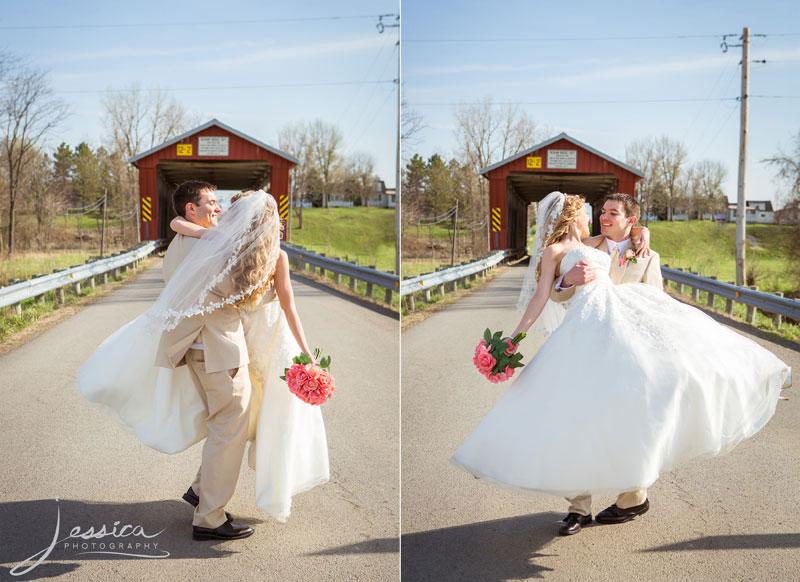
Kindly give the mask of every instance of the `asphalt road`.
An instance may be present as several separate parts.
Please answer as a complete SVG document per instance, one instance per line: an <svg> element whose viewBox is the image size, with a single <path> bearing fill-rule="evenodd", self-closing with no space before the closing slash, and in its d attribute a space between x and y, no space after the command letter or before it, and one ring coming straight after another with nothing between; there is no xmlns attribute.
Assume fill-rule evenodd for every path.
<svg viewBox="0 0 800 582"><path fill-rule="evenodd" d="M330 453L331 481L295 498L287 524L280 524L262 513L254 504L254 472L243 463L237 492L227 508L241 522L254 526L255 534L248 539L228 542L196 542L191 539L192 508L179 498L193 479L201 457L201 445L171 456L149 449L86 402L73 385L78 369L105 337L152 305L162 286L160 262L143 272L139 278L52 328L28 344L0 358L0 579L118 580L266 580L273 581L362 580L397 580L399 575L399 361L397 320L310 283L296 280L294 286L298 309L310 343L332 354L338 392L323 408ZM60 540L74 529L125 533L123 525L139 525L146 536L164 530L154 538L105 536L102 541L151 543L151 547L124 548L129 553L170 554L163 558L128 558L110 554L81 554L83 547L56 547L43 562L24 576L14 577L8 572L18 563L51 545L58 522ZM100 543L100 538L69 541Z"/></svg>
<svg viewBox="0 0 800 582"><path fill-rule="evenodd" d="M793 397L800 383L800 352L746 334L794 367L796 387L785 392L791 400L779 402L777 413L766 427L726 456L690 462L661 477L649 491L650 512L622 525L591 525L572 537L556 536L568 504L561 498L504 492L454 467L447 460L499 398L507 385L487 383L471 365L473 350L485 328L511 330L519 320L514 307L526 267L511 267L483 288L402 333L402 582L447 581L573 580L577 581L800 580L800 422L800 397ZM594 499L594 513L613 503L613 496ZM524 346L523 353L533 354L531 345Z"/></svg>

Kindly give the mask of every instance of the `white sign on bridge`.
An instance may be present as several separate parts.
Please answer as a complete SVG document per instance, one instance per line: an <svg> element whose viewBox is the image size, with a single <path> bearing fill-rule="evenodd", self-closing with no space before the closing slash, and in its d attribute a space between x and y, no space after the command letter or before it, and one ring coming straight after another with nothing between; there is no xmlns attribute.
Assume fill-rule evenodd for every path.
<svg viewBox="0 0 800 582"><path fill-rule="evenodd" d="M577 150L548 150L547 155L547 167L554 169L577 169Z"/></svg>
<svg viewBox="0 0 800 582"><path fill-rule="evenodd" d="M198 139L198 156L229 156L229 137L201 136Z"/></svg>

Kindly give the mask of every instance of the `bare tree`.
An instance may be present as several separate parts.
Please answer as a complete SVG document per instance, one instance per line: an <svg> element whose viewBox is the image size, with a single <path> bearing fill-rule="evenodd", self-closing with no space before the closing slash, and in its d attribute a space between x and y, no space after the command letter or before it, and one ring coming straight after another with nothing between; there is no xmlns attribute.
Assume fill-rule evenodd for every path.
<svg viewBox="0 0 800 582"><path fill-rule="evenodd" d="M636 184L636 197L643 211L643 220L646 225L650 215L653 210L663 188L660 175L657 170L660 165L660 159L653 140L649 139L637 140L626 146L626 160L628 164L644 173L645 177Z"/></svg>
<svg viewBox="0 0 800 582"><path fill-rule="evenodd" d="M694 177L692 192L692 205L697 213L697 218L702 220L705 213L710 213L714 215L725 210L727 206L727 197L723 190L722 185L727 175L727 169L721 162L714 160L702 160L691 167Z"/></svg>
<svg viewBox="0 0 800 582"><path fill-rule="evenodd" d="M120 174L122 167L116 168L118 176L115 185L121 190L113 196L119 206L114 210L131 225L138 241L139 231L138 227L139 221L138 210L131 217L132 209L138 208L138 173L132 165L127 164L127 160L184 132L197 122L174 98L162 90L144 91L137 82L125 89L108 91L103 99L106 134L105 142L111 154L120 154L116 161L125 163L124 180ZM125 239L124 225L122 235Z"/></svg>
<svg viewBox="0 0 800 582"><path fill-rule="evenodd" d="M681 199L684 194L684 188L685 184L682 180L682 175L685 170L684 166L687 160L687 151L684 144L665 135L655 139L654 145L658 161L656 169L662 188L659 194L659 201L667 210L667 218L672 222L674 207Z"/></svg>
<svg viewBox="0 0 800 582"><path fill-rule="evenodd" d="M309 135L312 158L320 177L322 184L322 206L328 209L328 203L331 187L336 180L336 175L340 167L341 157L339 152L343 139L342 133L337 126L318 119L309 124Z"/></svg>
<svg viewBox="0 0 800 582"><path fill-rule="evenodd" d="M358 152L347 158L343 168L343 179L345 186L345 191L353 202L358 203L362 206L367 207L369 198L375 193L374 160L367 154L362 152Z"/></svg>
<svg viewBox="0 0 800 582"><path fill-rule="evenodd" d="M3 83L2 104L0 111L0 131L2 131L2 155L7 177L7 186L9 203L8 212L8 237L7 252L10 256L15 250L15 229L18 198L21 192L21 185L29 164L33 157L29 155L31 151L40 147L49 133L65 119L68 113L66 105L59 99L55 97L45 71L27 67L18 67L13 69Z"/></svg>
<svg viewBox="0 0 800 582"><path fill-rule="evenodd" d="M780 149L776 155L761 161L770 165L777 170L777 177L788 186L788 204L800 205L800 130L797 134L794 138L793 151L786 153Z"/></svg>
<svg viewBox="0 0 800 582"><path fill-rule="evenodd" d="M418 133L425 128L425 124L422 115L417 111L411 108L404 98L401 102L401 142L404 151L410 151L409 146L413 146L419 143Z"/></svg>
<svg viewBox="0 0 800 582"><path fill-rule="evenodd" d="M303 229L303 209L312 180L313 166L313 159L308 126L302 122L285 126L279 131L278 140L280 149L298 159L300 163L293 169L292 194L293 204L297 205L296 212L298 219L298 229Z"/></svg>

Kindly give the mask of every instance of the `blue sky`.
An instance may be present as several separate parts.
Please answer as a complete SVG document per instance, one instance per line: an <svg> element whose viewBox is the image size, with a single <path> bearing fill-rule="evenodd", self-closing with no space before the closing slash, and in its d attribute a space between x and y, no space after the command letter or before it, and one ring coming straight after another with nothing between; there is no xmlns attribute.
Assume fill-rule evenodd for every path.
<svg viewBox="0 0 800 582"><path fill-rule="evenodd" d="M122 89L137 81L144 88L178 89L171 94L203 123L214 117L247 134L276 147L278 131L284 124L318 118L338 125L343 133L347 152L368 152L374 159L377 173L391 187L395 181L396 116L397 28L376 32L377 14L398 13L398 0L352 0L344 2L302 1L290 3L194 0L190 3L142 1L136 2L60 2L33 0L26 2L5 2L0 17L0 48L26 58L30 64L49 70L54 88L70 107L72 114L50 140L51 148L64 140L74 146L83 140L97 147L104 136L102 97L106 89ZM366 16L359 18L269 22L276 19L309 19L335 16ZM295 85L288 87L263 87L276 84ZM298 86L321 82L322 86Z"/></svg>
<svg viewBox="0 0 800 582"><path fill-rule="evenodd" d="M403 0L403 92L410 106L422 115L427 126L413 150L427 156L435 152L451 154L457 149L453 136L453 107L458 102L476 102L489 95L497 102L517 102L538 123L556 132L562 131L614 157L624 159L625 145L637 139L666 134L685 143L691 160L714 159L725 163L729 174L724 188L730 200L736 200L739 138L739 105L737 101L682 101L659 103L596 103L602 101L670 99L713 99L739 96L741 48L719 49L723 34L735 33L727 42L736 44L744 26L749 26L752 34L768 34L751 40L751 60L767 59L767 64L751 63L750 94L785 97L750 99L747 198L780 201L773 170L759 161L776 153L780 146L788 152L791 138L800 131L800 4L793 0L746 2L741 1L601 2L428 2ZM572 104L553 102L587 101L592 103ZM665 38L674 36L699 36L685 39ZM520 41L533 38L558 40ZM494 42L503 39L517 39L512 42Z"/></svg>

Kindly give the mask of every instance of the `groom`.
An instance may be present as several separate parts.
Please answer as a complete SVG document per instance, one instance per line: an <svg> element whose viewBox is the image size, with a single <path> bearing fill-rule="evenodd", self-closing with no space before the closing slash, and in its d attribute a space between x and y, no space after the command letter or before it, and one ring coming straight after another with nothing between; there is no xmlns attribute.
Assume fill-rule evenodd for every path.
<svg viewBox="0 0 800 582"><path fill-rule="evenodd" d="M247 439L248 415L251 388L248 367L249 362L243 327L238 310L230 304L208 313L185 318L173 329L163 332L158 351L158 366L165 367L188 366L196 386L208 410L207 424L208 434L203 447L201 466L193 483L182 498L196 507L192 522L194 539L238 539L250 536L254 532L252 528L234 523L224 508L234 494ZM215 227L220 210L213 185L202 181L188 181L179 185L172 196L175 212L191 222L207 228ZM164 277L167 283L198 240L178 234L170 244L163 260ZM227 276L210 292L218 298L223 298L233 293L233 284Z"/></svg>
<svg viewBox="0 0 800 582"><path fill-rule="evenodd" d="M629 283L646 283L663 290L658 253L653 252L647 257L631 258L633 247L630 236L632 228L640 218L640 206L632 196L617 193L608 195L604 200L600 217L601 233L606 238L598 249L605 249L611 257L610 278L614 284ZM646 489L620 493L616 503L597 514L596 519L599 523L610 524L623 523L648 511L649 505ZM555 281L549 298L557 303L573 297L576 287L596 279L596 274L587 263L579 262L561 278ZM591 495L583 495L567 500L571 503L568 513L559 530L559 535L572 535L591 522Z"/></svg>

